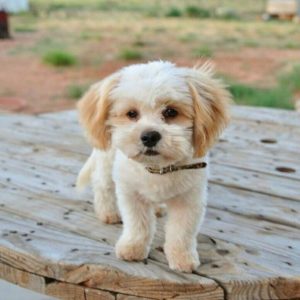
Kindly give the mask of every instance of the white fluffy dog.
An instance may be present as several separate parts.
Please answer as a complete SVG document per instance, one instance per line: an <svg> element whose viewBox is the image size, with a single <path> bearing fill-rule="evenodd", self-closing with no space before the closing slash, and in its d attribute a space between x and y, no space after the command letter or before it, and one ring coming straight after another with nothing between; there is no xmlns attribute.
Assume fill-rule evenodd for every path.
<svg viewBox="0 0 300 300"><path fill-rule="evenodd" d="M166 204L168 214L164 250L171 269L190 272L200 265L197 249L197 234L204 217L206 204L207 170L207 152L229 120L227 108L230 100L230 95L219 80L214 79L212 69L208 63L194 69L175 66L170 62L156 61L126 67L92 86L78 105L81 122L94 149L79 175L77 185L82 188L91 179L94 192L94 204L97 216L104 222L110 224L120 222L120 214L123 222L123 232L116 245L116 257L129 261L145 259L149 254L151 242L155 232L155 207L160 204Z"/></svg>

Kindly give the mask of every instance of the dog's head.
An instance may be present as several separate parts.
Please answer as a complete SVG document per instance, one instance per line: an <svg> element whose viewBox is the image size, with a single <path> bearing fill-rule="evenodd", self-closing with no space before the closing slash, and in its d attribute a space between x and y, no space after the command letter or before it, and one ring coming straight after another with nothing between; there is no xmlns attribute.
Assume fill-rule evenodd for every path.
<svg viewBox="0 0 300 300"><path fill-rule="evenodd" d="M86 130L89 139L94 147L104 150L114 147L119 149L128 157L146 165L166 166L193 157L201 157L205 155L229 120L227 108L230 99L230 95L219 80L213 78L213 73L209 65L205 64L201 67L195 69L178 67L171 63L158 61L126 67L108 77L91 87L78 104L81 122Z"/></svg>

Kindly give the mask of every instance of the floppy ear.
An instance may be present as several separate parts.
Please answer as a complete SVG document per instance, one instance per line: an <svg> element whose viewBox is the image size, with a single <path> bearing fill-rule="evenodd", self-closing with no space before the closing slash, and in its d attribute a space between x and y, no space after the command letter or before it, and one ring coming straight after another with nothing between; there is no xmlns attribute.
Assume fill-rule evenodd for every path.
<svg viewBox="0 0 300 300"><path fill-rule="evenodd" d="M201 157L205 155L209 149L214 143L219 135L229 122L229 114L228 110L231 99L231 95L225 88L221 81L213 78L212 66L206 64L199 68L192 69L188 77L188 82L193 101L194 113L193 135L194 153L194 157Z"/></svg>
<svg viewBox="0 0 300 300"><path fill-rule="evenodd" d="M118 81L118 77L117 74L113 74L100 82L93 85L89 89L78 103L77 107L79 111L79 118L82 125L86 131L87 136L92 146L100 149L104 150L108 149L110 145L111 135L109 126L107 124L107 120L109 115L109 111L111 104L109 97L110 92L116 85Z"/></svg>

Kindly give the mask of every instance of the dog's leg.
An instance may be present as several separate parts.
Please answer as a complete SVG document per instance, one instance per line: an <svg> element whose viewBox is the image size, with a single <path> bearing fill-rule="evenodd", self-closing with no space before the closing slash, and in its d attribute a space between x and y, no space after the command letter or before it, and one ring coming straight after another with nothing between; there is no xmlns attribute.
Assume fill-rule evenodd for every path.
<svg viewBox="0 0 300 300"><path fill-rule="evenodd" d="M114 157L114 151L108 151L106 152L98 150L94 150L95 152L95 166L94 170L92 174L92 182L94 194L94 206L97 217L103 222L109 224L120 223L121 219L118 210L116 200L115 191L115 187L114 183L112 179L112 168Z"/></svg>
<svg viewBox="0 0 300 300"><path fill-rule="evenodd" d="M199 256L197 252L197 235L200 224L202 221L204 216L206 200L204 199L199 200L199 191L191 191L179 198L173 199L167 202L168 208L168 217L166 225L166 241L164 247L164 249L170 268L176 270L184 272L191 272L197 268L200 265Z"/></svg>
<svg viewBox="0 0 300 300"><path fill-rule="evenodd" d="M143 260L148 256L155 229L155 221L156 221L154 208L152 204L146 201L136 194L126 194L123 190L118 196L118 202L122 217L123 223L123 232L116 245L116 254L118 258L130 261L139 260Z"/></svg>

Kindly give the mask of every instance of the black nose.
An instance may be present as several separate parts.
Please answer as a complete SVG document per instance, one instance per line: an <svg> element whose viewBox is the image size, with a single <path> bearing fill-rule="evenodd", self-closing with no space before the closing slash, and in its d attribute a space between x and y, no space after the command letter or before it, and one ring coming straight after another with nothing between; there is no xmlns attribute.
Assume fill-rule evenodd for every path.
<svg viewBox="0 0 300 300"><path fill-rule="evenodd" d="M161 138L161 134L159 132L155 131L150 131L142 133L141 138L141 140L146 147L154 147Z"/></svg>

